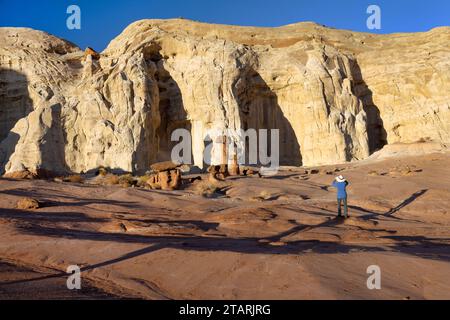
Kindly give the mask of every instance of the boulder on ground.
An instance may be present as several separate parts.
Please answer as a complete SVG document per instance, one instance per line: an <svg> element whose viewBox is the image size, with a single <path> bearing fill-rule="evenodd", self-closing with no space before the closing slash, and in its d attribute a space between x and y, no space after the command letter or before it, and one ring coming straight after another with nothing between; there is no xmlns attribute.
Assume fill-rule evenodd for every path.
<svg viewBox="0 0 450 320"><path fill-rule="evenodd" d="M149 177L149 178L146 182L146 183L150 188L156 190L154 189L159 189L161 188L161 184L159 183L159 179L158 174L154 174Z"/></svg>
<svg viewBox="0 0 450 320"><path fill-rule="evenodd" d="M35 179L37 178L36 175L31 172L27 170L23 170L21 171L16 171L7 173L3 176L6 178L15 179Z"/></svg>
<svg viewBox="0 0 450 320"><path fill-rule="evenodd" d="M211 174L215 174L216 176L220 174L223 178L225 178L229 176L228 166L227 164L223 164L221 165L213 165L209 167L207 171Z"/></svg>
<svg viewBox="0 0 450 320"><path fill-rule="evenodd" d="M170 182L169 187L172 189L179 189L179 188L181 185L181 171L179 170L172 170L170 173Z"/></svg>
<svg viewBox="0 0 450 320"><path fill-rule="evenodd" d="M15 179L48 179L56 177L56 175L49 171L44 169L38 169L40 168L33 170L24 169L19 171L15 171L7 173L3 176L6 178Z"/></svg>
<svg viewBox="0 0 450 320"><path fill-rule="evenodd" d="M155 163L150 166L152 170L156 172L167 171L171 170L176 169L181 166L180 165L171 161L163 161L165 162L161 162Z"/></svg>
<svg viewBox="0 0 450 320"><path fill-rule="evenodd" d="M250 176L254 175L258 173L258 171L250 168L245 168L242 170L242 174L245 176Z"/></svg>
<svg viewBox="0 0 450 320"><path fill-rule="evenodd" d="M147 184L153 189L160 189L169 191L179 189L181 185L181 172L178 168L174 170L162 171L158 173L153 175L147 180Z"/></svg>
<svg viewBox="0 0 450 320"><path fill-rule="evenodd" d="M169 184L170 182L170 175L169 171L163 171L158 173L158 179L162 190L170 190Z"/></svg>

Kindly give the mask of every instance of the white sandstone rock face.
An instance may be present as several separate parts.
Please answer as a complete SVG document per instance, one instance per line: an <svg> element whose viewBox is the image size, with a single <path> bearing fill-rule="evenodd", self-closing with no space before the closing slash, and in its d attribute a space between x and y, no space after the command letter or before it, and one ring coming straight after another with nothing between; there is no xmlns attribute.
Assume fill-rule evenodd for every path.
<svg viewBox="0 0 450 320"><path fill-rule="evenodd" d="M184 20L144 20L131 24L98 57L84 53L74 45L39 31L21 28L0 28L0 173L39 168L58 173L90 171L102 166L125 171L145 172L151 163L169 159L172 146L171 133L178 128L188 129L192 135L192 150L194 163L202 167L205 134L210 130L280 129L280 165L317 165L364 159L386 143L412 142L427 138L443 143L450 143L450 78L450 28L440 28L421 34L380 36L329 29L308 22L277 28L259 28L210 25Z"/></svg>
<svg viewBox="0 0 450 320"><path fill-rule="evenodd" d="M0 35L0 96L0 171L12 172L27 168L48 168L54 171L66 171L64 151L65 140L61 114L64 108L65 100L62 86L68 83L74 83L75 79L71 66L67 63L61 60L60 56L79 50L72 44L41 32L23 28L1 28Z"/></svg>
<svg viewBox="0 0 450 320"><path fill-rule="evenodd" d="M450 28L438 28L426 33L400 35L389 37L384 36L372 45L373 49L362 52L357 57L363 80L367 89L363 98L368 106L373 105L379 110L386 137L386 142L392 144L397 142L410 143L423 139L446 143L450 143Z"/></svg>

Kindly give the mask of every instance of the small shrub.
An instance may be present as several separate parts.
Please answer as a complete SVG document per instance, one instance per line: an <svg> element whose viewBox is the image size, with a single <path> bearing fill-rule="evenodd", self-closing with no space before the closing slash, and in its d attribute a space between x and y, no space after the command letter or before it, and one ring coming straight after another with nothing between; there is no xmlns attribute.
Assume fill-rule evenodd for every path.
<svg viewBox="0 0 450 320"><path fill-rule="evenodd" d="M137 182L137 186L140 187L145 187L147 185L147 181L150 179L151 175L147 175L146 173L146 175L138 177Z"/></svg>
<svg viewBox="0 0 450 320"><path fill-rule="evenodd" d="M262 190L264 191L261 191L259 197L265 200L267 200L271 198L272 196L273 195L266 190Z"/></svg>
<svg viewBox="0 0 450 320"><path fill-rule="evenodd" d="M97 175L103 176L103 177L107 175L108 173L107 169L103 167L100 167L97 172Z"/></svg>
<svg viewBox="0 0 450 320"><path fill-rule="evenodd" d="M206 180L198 181L195 185L195 193L199 195L201 195L205 197L212 197L215 195L222 195L224 194L223 189L228 186L226 184L221 182L211 183L212 182Z"/></svg>
<svg viewBox="0 0 450 320"><path fill-rule="evenodd" d="M25 198L21 198L17 203L16 207L17 209L26 210L33 210L37 209L41 207L41 203L35 199L27 197L23 197Z"/></svg>
<svg viewBox="0 0 450 320"><path fill-rule="evenodd" d="M119 177L117 175L113 174L106 174L103 179L103 185L115 185L119 184Z"/></svg>
<svg viewBox="0 0 450 320"><path fill-rule="evenodd" d="M275 195L266 190L262 190L258 196L255 196L251 199L258 201L266 201L273 200L279 197L279 195Z"/></svg>
<svg viewBox="0 0 450 320"><path fill-rule="evenodd" d="M118 180L118 184L119 184L123 187L130 187L136 184L136 183L132 175L130 174L127 174L119 176Z"/></svg>

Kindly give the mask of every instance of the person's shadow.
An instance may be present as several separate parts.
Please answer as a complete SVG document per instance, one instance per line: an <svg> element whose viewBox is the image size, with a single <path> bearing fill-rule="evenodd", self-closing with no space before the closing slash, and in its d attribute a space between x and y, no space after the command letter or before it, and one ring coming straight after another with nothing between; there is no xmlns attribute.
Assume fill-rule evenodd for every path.
<svg viewBox="0 0 450 320"><path fill-rule="evenodd" d="M421 196L425 194L428 190L429 189L424 189L422 190L417 192L413 194L398 205L387 212L386 215L392 215L394 214L404 207L408 205Z"/></svg>

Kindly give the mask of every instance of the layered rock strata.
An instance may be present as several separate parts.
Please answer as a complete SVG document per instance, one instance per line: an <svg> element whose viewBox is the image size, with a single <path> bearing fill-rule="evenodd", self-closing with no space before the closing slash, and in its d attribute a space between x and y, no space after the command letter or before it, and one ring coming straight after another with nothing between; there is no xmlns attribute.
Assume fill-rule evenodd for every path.
<svg viewBox="0 0 450 320"><path fill-rule="evenodd" d="M85 52L68 42L39 31L21 28L0 28L0 173L21 171L84 172L101 167L134 172L146 172L152 162L170 160L172 147L178 142L171 140L172 131L186 128L191 134L193 164L204 167L205 136L212 130L231 132L229 140L237 142L240 130L279 129L280 165L319 165L364 159L387 143L409 143L425 139L447 145L450 140L450 27L438 28L425 33L409 34L377 35L336 30L310 23L302 23L276 28L261 28L212 25L178 19L172 20L142 20L129 25L100 55L91 49Z"/></svg>

